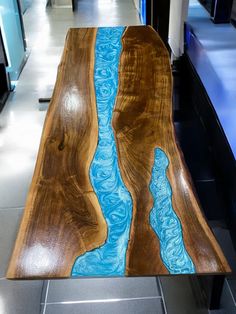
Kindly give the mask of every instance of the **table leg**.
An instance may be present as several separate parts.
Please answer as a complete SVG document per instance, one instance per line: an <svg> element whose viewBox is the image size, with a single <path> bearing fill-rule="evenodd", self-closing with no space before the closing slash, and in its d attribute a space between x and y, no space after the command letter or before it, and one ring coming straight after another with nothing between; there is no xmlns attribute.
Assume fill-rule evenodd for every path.
<svg viewBox="0 0 236 314"><path fill-rule="evenodd" d="M38 101L40 103L47 103L48 101L48 104L51 100L51 98L39 98Z"/></svg>
<svg viewBox="0 0 236 314"><path fill-rule="evenodd" d="M211 291L211 295L210 299L209 308L211 310L215 310L219 309L220 305L220 301L222 293L225 277L224 275L213 276L213 281Z"/></svg>
<svg viewBox="0 0 236 314"><path fill-rule="evenodd" d="M72 0L72 7L73 13L77 8L77 1L79 0Z"/></svg>

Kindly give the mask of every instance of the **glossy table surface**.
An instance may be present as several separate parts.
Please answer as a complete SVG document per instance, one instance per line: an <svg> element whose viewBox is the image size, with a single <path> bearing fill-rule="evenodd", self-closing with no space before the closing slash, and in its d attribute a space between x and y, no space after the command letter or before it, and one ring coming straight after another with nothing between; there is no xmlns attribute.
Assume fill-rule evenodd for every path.
<svg viewBox="0 0 236 314"><path fill-rule="evenodd" d="M133 276L175 274L209 274L230 272L229 266L202 213L180 150L176 143L172 119L172 79L168 53L156 32L150 26L128 27L69 29L52 99L47 113L35 170L23 217L7 273L7 278L62 278L84 276Z"/></svg>

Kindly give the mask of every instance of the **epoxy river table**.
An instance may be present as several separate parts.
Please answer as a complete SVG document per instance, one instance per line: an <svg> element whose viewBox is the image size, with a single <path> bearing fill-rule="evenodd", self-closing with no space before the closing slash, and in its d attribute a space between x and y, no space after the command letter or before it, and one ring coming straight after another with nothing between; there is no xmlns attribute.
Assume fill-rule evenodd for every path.
<svg viewBox="0 0 236 314"><path fill-rule="evenodd" d="M34 174L21 224L7 273L7 278L62 278L74 276L135 276L173 274L210 274L231 272L227 262L203 215L181 152L176 142L172 118L172 79L168 53L158 35L151 27L143 26L129 27L74 29L69 29L53 95L46 118Z"/></svg>

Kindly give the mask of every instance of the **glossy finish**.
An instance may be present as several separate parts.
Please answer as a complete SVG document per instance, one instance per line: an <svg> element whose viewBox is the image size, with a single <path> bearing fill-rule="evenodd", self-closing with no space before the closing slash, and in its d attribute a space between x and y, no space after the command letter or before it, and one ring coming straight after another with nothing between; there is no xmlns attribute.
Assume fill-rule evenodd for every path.
<svg viewBox="0 0 236 314"><path fill-rule="evenodd" d="M16 276L21 276L22 273L29 273L29 277L39 276L50 277L64 277L69 275L76 257L104 243L107 235L107 228L96 196L91 185L88 174L88 170L96 148L97 138L97 125L96 106L93 82L94 46L96 29L83 29L69 32L67 44L58 73L58 78L53 95L53 99L47 114L38 157L19 235L16 244L15 257L22 266L18 268ZM24 243L25 250L21 251L18 243ZM88 79L83 78L88 72ZM81 50L81 54L75 53ZM78 72L82 73L78 78ZM33 217L34 223L31 223Z"/></svg>
<svg viewBox="0 0 236 314"><path fill-rule="evenodd" d="M163 43L154 31L148 27L128 27L122 39L123 49L121 56L119 74L119 90L115 110L113 114L113 127L115 131L122 177L133 199L133 215L130 238L127 254L126 275L153 274L164 274L168 273L160 257L159 240L150 225L149 215L153 205L153 198L150 192L149 187L154 160L154 154L155 148L162 148L169 160L167 175L173 192L172 199L172 206L181 223L183 231L183 238L187 251L193 262L198 273L224 272L229 270L227 263L203 216L192 187L192 183L183 160L182 155L176 143L172 119L172 79L168 53Z"/></svg>
<svg viewBox="0 0 236 314"><path fill-rule="evenodd" d="M183 241L182 226L172 206L172 189L166 174L169 165L169 161L165 153L160 148L155 149L154 164L152 171L152 176L150 185L150 189L153 197L154 203L153 207L150 213L150 223L157 235L160 241L160 252L162 260L169 272L173 274L195 273L195 267L190 257L187 252Z"/></svg>
<svg viewBox="0 0 236 314"><path fill-rule="evenodd" d="M114 28L98 28L95 49L95 59L94 80L96 95L98 122L98 141L96 151L90 167L90 179L95 192L98 198L108 228L106 241L104 245L81 256L76 261L72 270L72 276L107 276L116 276L125 274L126 253L129 238L130 226L132 215L132 200L130 195L123 182L119 168L117 154L116 145L112 128L112 115L118 87L118 71L121 48L121 38L125 28L123 27L118 27Z"/></svg>
<svg viewBox="0 0 236 314"><path fill-rule="evenodd" d="M75 258L81 256L83 268L80 264L72 275L123 275L152 275L165 274L169 272L165 265L172 264L171 258L173 247L164 244L164 255L160 254L159 239L150 225L149 216L153 203L161 192L154 189L152 197L149 187L154 162L160 164L165 172L167 164L162 167L161 156L155 155L155 148L160 147L169 160L167 175L173 192L172 199L173 209L179 218L183 233L179 225L181 253L177 253L177 263L170 271L176 273L192 273L194 263L197 273L217 273L231 271L202 214L192 188L191 182L175 140L172 121L171 87L172 81L168 53L156 32L149 27L128 27L122 38L122 50L119 67L119 81L115 107L111 108L116 95L116 89L109 88L109 79L103 80L107 74L116 76L114 68L101 69L98 82L96 82L97 69L96 64L101 56L105 62L112 62L116 55L113 44L119 45L120 39L114 32L122 33L124 29L73 29L69 31L53 95L46 118L33 180L31 185L23 218L7 274L8 278L69 277ZM113 198L114 187L105 176L102 186L111 192L106 195L99 194L97 178L102 174L98 161L102 158L106 164L111 154L117 155L122 180L133 199L133 214L126 257L125 270L115 272L120 263L115 261L116 256L112 257L112 248L108 249L97 263L89 257L99 255L103 244L108 245L111 235L114 242L117 227L125 226L122 221L120 226L110 224L111 219L117 219L114 215L106 216L104 206L115 204ZM111 123L113 128L117 151L103 152L97 160L97 153L106 146L106 139L110 136L112 148ZM96 264L104 263L110 265L105 273L99 266L96 273ZM127 250L120 234L116 241L122 241L118 249ZM120 178L117 166L112 169L111 175ZM125 206L118 216L125 216L129 207ZM105 121L110 118L113 109L113 119L106 125ZM112 90L113 100L106 102ZM119 195L122 191L123 187L114 200L123 199ZM105 49L108 35L111 35L110 41ZM167 218L166 223L171 225L172 219ZM93 162L98 166L94 174ZM96 33L99 46L95 47ZM186 260L192 267L186 268ZM99 38L104 31L106 37ZM123 256L116 250L115 255ZM185 245L187 252L183 251ZM88 273L90 266L92 270Z"/></svg>

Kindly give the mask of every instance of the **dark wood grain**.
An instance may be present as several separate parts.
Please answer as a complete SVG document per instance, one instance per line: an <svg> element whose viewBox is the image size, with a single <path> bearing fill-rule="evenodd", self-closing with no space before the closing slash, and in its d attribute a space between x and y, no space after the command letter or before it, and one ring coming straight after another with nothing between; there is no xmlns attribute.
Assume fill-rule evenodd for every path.
<svg viewBox="0 0 236 314"><path fill-rule="evenodd" d="M89 169L96 149L98 138L98 124L94 86L94 48L97 30L93 29L71 29L68 34L63 56L59 67L56 85L46 118L34 174L20 228L7 273L7 278L59 278L70 277L72 268L76 258L84 253L100 246L107 240L107 226L96 195L90 182ZM172 189L172 197L173 207L181 222L185 246L195 265L197 273L223 273L231 272L226 260L203 215L181 152L176 142L172 118L172 79L168 53L159 36L150 26L127 27L122 39L123 46L119 69L119 85L112 123L117 146L117 151L122 178L132 197L133 213L128 249L126 253L126 275L156 275L169 274L160 256L159 240L150 224L149 215L153 205L153 197L150 192L150 184L154 159L154 148L161 148L169 158L169 165L167 173Z"/></svg>
<svg viewBox="0 0 236 314"><path fill-rule="evenodd" d="M46 118L33 179L30 189L24 214L7 274L7 278L64 277L69 277L74 262L77 256L104 243L107 235L107 226L97 199L89 180L89 167L96 149L98 134L98 127L93 77L94 67L94 47L96 36L96 29L74 29L69 31L63 56L59 67L56 85Z"/></svg>
<svg viewBox="0 0 236 314"><path fill-rule="evenodd" d="M119 89L113 119L113 127L115 131L120 167L123 179L132 196L133 202L133 215L130 238L127 254L127 260L126 271L127 275L136 275L143 274L150 275L168 273L159 257L158 240L149 224L149 215L153 202L149 187L154 159L154 149L158 147L164 150L169 159L168 176L172 189L173 195L172 199L174 209L182 224L184 241L186 248L192 259L198 273L218 273L231 271L228 264L203 215L181 152L176 142L172 118L172 77L168 53L158 35L151 27L128 27L123 37L123 51L121 56L119 72Z"/></svg>

